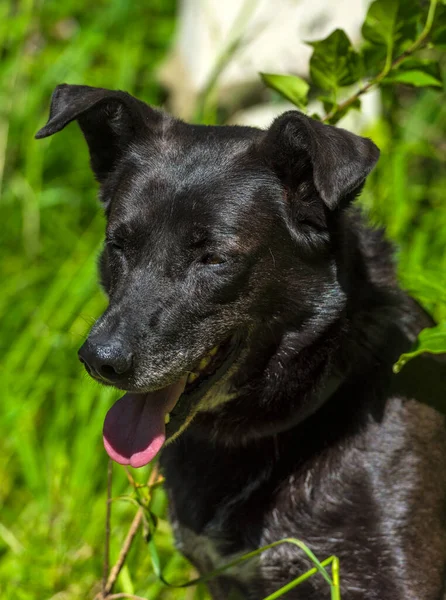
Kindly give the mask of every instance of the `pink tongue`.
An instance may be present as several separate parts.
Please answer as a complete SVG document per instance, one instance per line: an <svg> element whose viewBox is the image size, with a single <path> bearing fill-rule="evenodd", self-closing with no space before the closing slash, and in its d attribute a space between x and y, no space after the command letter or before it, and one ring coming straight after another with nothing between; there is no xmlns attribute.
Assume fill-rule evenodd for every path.
<svg viewBox="0 0 446 600"><path fill-rule="evenodd" d="M141 467L147 464L154 458L161 448L165 440L165 417L174 407L185 388L186 380L185 377L176 383L151 393L144 394L128 393L115 402L106 415L103 428L103 439L105 448L109 456L118 463L135 467Z"/></svg>

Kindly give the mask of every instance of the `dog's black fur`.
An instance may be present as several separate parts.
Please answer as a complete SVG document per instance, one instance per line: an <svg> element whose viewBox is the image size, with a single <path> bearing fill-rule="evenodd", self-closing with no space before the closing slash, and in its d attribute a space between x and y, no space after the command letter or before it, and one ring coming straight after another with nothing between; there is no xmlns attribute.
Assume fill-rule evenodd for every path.
<svg viewBox="0 0 446 600"><path fill-rule="evenodd" d="M320 123L294 111L281 115L267 132L247 127L211 127L185 124L121 92L63 84L54 93L49 121L37 137L49 136L76 119L85 135L107 218L107 240L101 260L102 281L111 303L92 331L87 343L97 348L108 344L116 360L131 355L132 364L112 382L121 389L144 392L175 382L212 347L230 338L230 365L199 387L191 401L186 394L166 431L175 440L164 447L161 458L170 497L172 519L181 551L204 573L245 552L286 537L301 538L321 560L333 555L340 557L342 600L439 600L444 597L445 540L445 434L441 414L425 404L441 400L445 367L425 357L412 362L399 377L392 374L392 364L431 320L396 285L389 248L380 232L368 228L352 204L379 155L372 141ZM313 566L301 550L286 543L209 584L215 599L263 598ZM318 574L285 596L308 600L329 598L328 585Z"/></svg>

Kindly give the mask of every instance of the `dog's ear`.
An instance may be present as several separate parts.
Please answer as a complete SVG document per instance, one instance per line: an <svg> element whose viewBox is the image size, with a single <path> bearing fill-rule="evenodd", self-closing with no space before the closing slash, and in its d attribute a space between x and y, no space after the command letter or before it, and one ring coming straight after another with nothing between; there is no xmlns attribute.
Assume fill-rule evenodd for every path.
<svg viewBox="0 0 446 600"><path fill-rule="evenodd" d="M315 188L327 207L332 210L339 206L342 200L353 196L360 188L379 158L379 150L371 140L356 135L343 129L324 124L297 111L290 111L276 118L263 141L263 147L267 152L273 165L282 173L287 173L292 179L293 169L301 167L303 154L310 160Z"/></svg>
<svg viewBox="0 0 446 600"><path fill-rule="evenodd" d="M123 152L134 139L144 131L155 126L163 119L162 114L130 95L124 92L86 86L61 84L57 86L52 96L48 123L34 136L38 139L50 136L60 131L73 120L77 120L89 147L92 169L98 181L102 183L115 167Z"/></svg>

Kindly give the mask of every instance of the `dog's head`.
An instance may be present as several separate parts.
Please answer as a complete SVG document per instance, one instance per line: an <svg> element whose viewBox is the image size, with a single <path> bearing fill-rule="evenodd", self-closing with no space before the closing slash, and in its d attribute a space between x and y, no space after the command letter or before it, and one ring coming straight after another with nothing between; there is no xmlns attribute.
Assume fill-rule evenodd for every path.
<svg viewBox="0 0 446 600"><path fill-rule="evenodd" d="M247 127L216 127L185 124L123 92L73 85L59 85L53 95L49 121L35 137L49 137L76 119L88 143L93 171L100 185L100 196L107 219L106 239L100 262L101 279L110 303L78 353L91 377L129 392L108 412L103 435L108 453L119 462L140 466L153 458L165 440L164 425L173 414L166 433L171 437L183 429L198 410L209 410L215 397L231 397L231 380L253 343L265 330L277 333L277 324L292 322L305 346L316 331L317 314L323 311L326 323L343 308L344 299L333 256L333 224L342 208L356 195L380 154L372 141L318 122L294 110L279 117L267 132Z"/></svg>

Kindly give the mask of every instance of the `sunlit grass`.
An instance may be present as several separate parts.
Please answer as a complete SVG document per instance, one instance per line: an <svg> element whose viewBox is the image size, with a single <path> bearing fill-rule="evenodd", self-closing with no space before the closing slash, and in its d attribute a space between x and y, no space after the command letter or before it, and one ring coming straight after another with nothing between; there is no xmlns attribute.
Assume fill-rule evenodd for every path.
<svg viewBox="0 0 446 600"><path fill-rule="evenodd" d="M6 19L8 8L1 4L0 39L6 53L0 65L2 100L0 115L0 172L3 176L1 204L3 220L0 271L3 292L0 297L2 390L0 408L0 587L2 599L56 598L65 600L93 597L102 573L107 458L101 440L102 419L117 393L96 385L82 371L76 360L76 351L93 321L106 304L96 282L96 260L102 235L103 220L81 133L72 125L69 144L62 136L43 142L34 142L33 135L46 119L50 94L57 83L68 82L127 89L157 104L161 100L153 71L166 50L173 27L174 2L162 0L136 4L120 1L92 4L88 2L18 2L15 20ZM152 572L144 540L139 535L131 554L131 567L123 571L116 588L161 597L163 586ZM158 546L167 570L187 579L191 568L173 549L167 520L158 532ZM113 505L112 560L116 557L135 508L118 501ZM129 488L122 468L115 471L113 494L119 496ZM167 511L163 491L158 491L154 507L161 516ZM144 478L144 470L136 476Z"/></svg>

